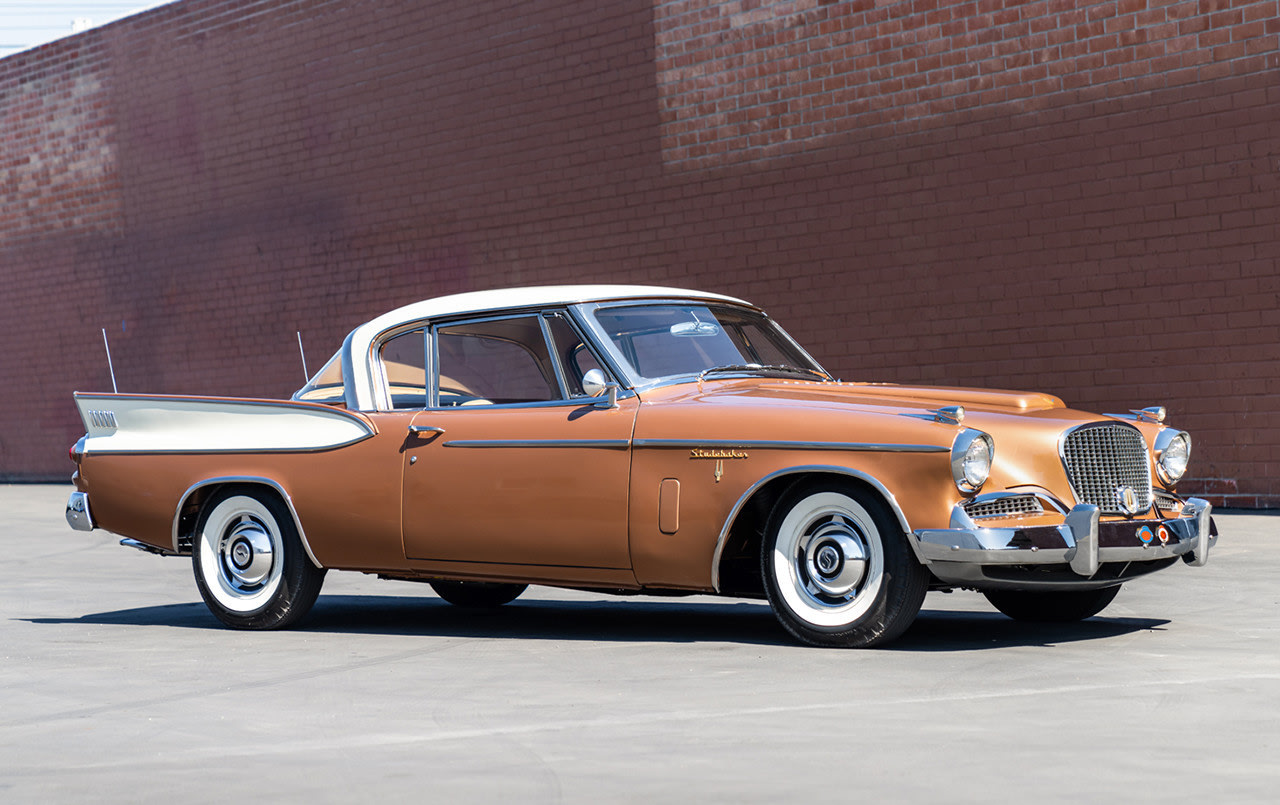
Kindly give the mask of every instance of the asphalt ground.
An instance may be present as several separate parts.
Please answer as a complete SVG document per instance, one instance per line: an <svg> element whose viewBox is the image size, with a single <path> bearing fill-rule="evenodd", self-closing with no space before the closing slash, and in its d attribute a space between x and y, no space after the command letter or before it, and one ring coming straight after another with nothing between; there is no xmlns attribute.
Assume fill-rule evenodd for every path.
<svg viewBox="0 0 1280 805"><path fill-rule="evenodd" d="M478 613L453 608L420 585L331 572L312 615L290 632L252 633L222 629L201 603L186 559L157 557L118 546L112 534L72 532L62 516L69 486L0 486L0 802L663 802L1000 802L1004 801L1275 802L1280 788L1280 516L1234 513L1217 515L1221 538L1207 568L1176 567L1129 584L1102 615L1079 624L1035 628L1001 617L977 593L930 594L915 626L891 648L866 651L821 650L792 644L763 603L697 597L678 599L620 598L539 588L499 611Z"/></svg>

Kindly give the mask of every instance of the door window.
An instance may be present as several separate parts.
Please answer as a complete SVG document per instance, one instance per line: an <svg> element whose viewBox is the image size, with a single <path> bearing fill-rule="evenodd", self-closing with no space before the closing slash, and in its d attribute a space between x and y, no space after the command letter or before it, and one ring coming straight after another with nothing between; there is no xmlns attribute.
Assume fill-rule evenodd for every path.
<svg viewBox="0 0 1280 805"><path fill-rule="evenodd" d="M436 328L437 372L437 404L442 407L543 402L562 398L550 354L537 316L518 317L452 324Z"/></svg>

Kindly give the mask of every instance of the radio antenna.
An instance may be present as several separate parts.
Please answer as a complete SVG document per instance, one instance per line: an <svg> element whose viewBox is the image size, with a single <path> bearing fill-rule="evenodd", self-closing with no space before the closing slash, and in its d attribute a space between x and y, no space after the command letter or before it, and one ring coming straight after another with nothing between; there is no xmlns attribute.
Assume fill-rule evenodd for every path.
<svg viewBox="0 0 1280 805"><path fill-rule="evenodd" d="M297 331L297 338L304 371L304 384L310 381L310 377L305 356L305 351L303 347L300 331Z"/></svg>
<svg viewBox="0 0 1280 805"><path fill-rule="evenodd" d="M108 365L113 387L113 393L118 393L118 389L114 372L107 335L104 328L102 328L102 333L108 361Z"/></svg>

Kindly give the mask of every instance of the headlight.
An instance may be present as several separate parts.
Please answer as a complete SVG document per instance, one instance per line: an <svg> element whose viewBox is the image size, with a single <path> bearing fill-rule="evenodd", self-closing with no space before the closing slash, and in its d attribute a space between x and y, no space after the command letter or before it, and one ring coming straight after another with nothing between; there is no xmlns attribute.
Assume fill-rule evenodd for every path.
<svg viewBox="0 0 1280 805"><path fill-rule="evenodd" d="M1173 486L1184 475L1188 465L1191 447L1191 436L1185 432L1166 429L1159 432L1155 441L1154 452L1157 474L1160 480L1168 486Z"/></svg>
<svg viewBox="0 0 1280 805"><path fill-rule="evenodd" d="M974 492L980 489L989 476L994 455L994 441L990 435L974 429L964 429L958 434L951 451L951 461L953 477L958 488L963 492Z"/></svg>

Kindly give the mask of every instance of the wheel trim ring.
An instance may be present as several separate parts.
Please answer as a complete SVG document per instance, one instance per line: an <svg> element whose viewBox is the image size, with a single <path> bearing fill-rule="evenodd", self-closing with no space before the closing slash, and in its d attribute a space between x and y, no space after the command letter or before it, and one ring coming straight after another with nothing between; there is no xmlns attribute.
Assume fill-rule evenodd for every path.
<svg viewBox="0 0 1280 805"><path fill-rule="evenodd" d="M811 495L797 503L785 517L779 527L773 550L772 568L778 592L790 611L797 617L812 625L822 627L844 627L861 617L873 606L883 581L884 571L884 553L879 529L869 513L853 498L837 492L826 492ZM847 520L860 532L867 551L866 565L861 583L848 597L836 602L825 601L811 592L799 567L804 559L797 560L799 545L806 532L833 516L838 516Z"/></svg>

